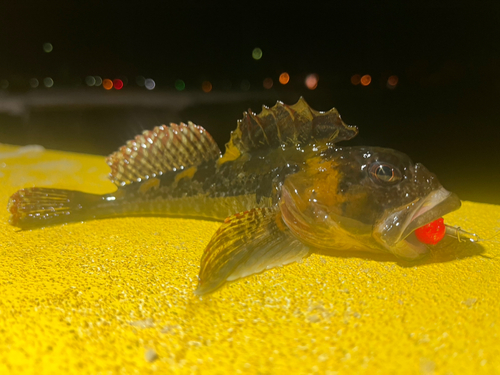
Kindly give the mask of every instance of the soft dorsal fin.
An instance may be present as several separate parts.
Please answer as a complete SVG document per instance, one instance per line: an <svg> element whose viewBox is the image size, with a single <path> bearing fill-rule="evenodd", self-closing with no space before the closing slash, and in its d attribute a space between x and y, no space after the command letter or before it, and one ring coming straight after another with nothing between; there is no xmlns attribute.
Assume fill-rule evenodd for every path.
<svg viewBox="0 0 500 375"><path fill-rule="evenodd" d="M186 124L182 123L178 125L173 123L169 126L163 125L144 132L128 142L117 151L110 155L106 160L111 169L110 177L111 181L120 186L157 176L169 171L173 171L198 165L204 161L214 160L220 157L220 149L208 132L202 127L189 122Z"/></svg>
<svg viewBox="0 0 500 375"><path fill-rule="evenodd" d="M294 144L308 143L312 140L318 141L322 140L331 143L339 142L353 138L358 132L358 127L347 125L343 122L338 111L334 108L326 112L313 110L301 96L297 103L290 106L278 101L274 107L270 108L263 106L261 113L257 115L250 110L243 113L244 118L238 121L237 129L232 132L230 141L226 145L226 151L223 157L219 160L219 164L232 160L251 150Z"/></svg>

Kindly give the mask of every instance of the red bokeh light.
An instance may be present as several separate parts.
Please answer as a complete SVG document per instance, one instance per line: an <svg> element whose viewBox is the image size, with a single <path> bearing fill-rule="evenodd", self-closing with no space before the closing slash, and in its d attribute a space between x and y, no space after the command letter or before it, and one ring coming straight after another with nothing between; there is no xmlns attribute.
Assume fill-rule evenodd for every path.
<svg viewBox="0 0 500 375"><path fill-rule="evenodd" d="M113 85L115 89L120 90L123 88L124 84L122 80L118 79L114 79L113 81Z"/></svg>
<svg viewBox="0 0 500 375"><path fill-rule="evenodd" d="M271 89L273 86L273 80L270 78L265 78L263 82L263 87L266 89Z"/></svg>
<svg viewBox="0 0 500 375"><path fill-rule="evenodd" d="M317 88L319 78L317 74L311 74L306 77L305 85L306 84L307 89L313 90Z"/></svg>

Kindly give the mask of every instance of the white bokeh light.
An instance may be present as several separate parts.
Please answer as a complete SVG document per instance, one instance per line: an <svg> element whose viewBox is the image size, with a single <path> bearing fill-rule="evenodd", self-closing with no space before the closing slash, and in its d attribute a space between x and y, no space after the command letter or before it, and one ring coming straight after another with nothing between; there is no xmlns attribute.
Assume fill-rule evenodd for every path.
<svg viewBox="0 0 500 375"><path fill-rule="evenodd" d="M146 78L145 81L144 86L149 90L153 90L156 86L156 84L154 80L150 78Z"/></svg>

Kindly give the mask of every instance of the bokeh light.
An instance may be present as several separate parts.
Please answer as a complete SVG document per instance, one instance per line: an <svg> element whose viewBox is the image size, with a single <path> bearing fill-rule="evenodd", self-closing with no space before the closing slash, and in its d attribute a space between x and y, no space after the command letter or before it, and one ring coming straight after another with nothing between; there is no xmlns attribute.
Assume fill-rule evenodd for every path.
<svg viewBox="0 0 500 375"><path fill-rule="evenodd" d="M208 92L212 91L212 86L211 82L207 81L204 81L202 84L202 90L206 93L210 93Z"/></svg>
<svg viewBox="0 0 500 375"><path fill-rule="evenodd" d="M351 77L351 83L354 85L359 85L361 82L361 76L358 74L356 74Z"/></svg>
<svg viewBox="0 0 500 375"><path fill-rule="evenodd" d="M124 86L124 84L122 80L120 79L114 79L113 82L113 87L117 90L121 90Z"/></svg>
<svg viewBox="0 0 500 375"><path fill-rule="evenodd" d="M266 89L271 89L273 86L273 82L272 78L265 78L263 82L263 87Z"/></svg>
<svg viewBox="0 0 500 375"><path fill-rule="evenodd" d="M370 75L363 75L361 78L361 85L366 86L367 86L371 83L372 79Z"/></svg>
<svg viewBox="0 0 500 375"><path fill-rule="evenodd" d="M9 87L9 83L8 80L4 79L3 79L1 80L0 81L0 88L3 89L7 89Z"/></svg>
<svg viewBox="0 0 500 375"><path fill-rule="evenodd" d="M109 79L104 79L102 83L103 87L107 90L111 90L113 87L113 82Z"/></svg>
<svg viewBox="0 0 500 375"><path fill-rule="evenodd" d="M250 82L248 80L244 80L242 81L240 86L241 90L246 91L248 91L250 88Z"/></svg>
<svg viewBox="0 0 500 375"><path fill-rule="evenodd" d="M156 84L154 80L150 78L147 78L145 81L145 88L148 90L153 90L156 86Z"/></svg>
<svg viewBox="0 0 500 375"><path fill-rule="evenodd" d="M290 78L289 74L287 72L283 72L279 77L279 81L282 85L286 85L289 82Z"/></svg>
<svg viewBox="0 0 500 375"><path fill-rule="evenodd" d="M39 83L38 79L34 78L33 78L29 80L29 83L32 88L37 88L39 85Z"/></svg>
<svg viewBox="0 0 500 375"><path fill-rule="evenodd" d="M252 56L254 60L260 60L262 57L262 50L259 48L254 48L252 52Z"/></svg>
<svg viewBox="0 0 500 375"><path fill-rule="evenodd" d="M43 82L45 87L49 88L53 87L54 83L53 79L51 77L47 77L45 78L44 78Z"/></svg>
<svg viewBox="0 0 500 375"><path fill-rule="evenodd" d="M96 83L96 80L94 76L87 76L85 79L86 84L91 87L92 85L93 87Z"/></svg>
<svg viewBox="0 0 500 375"><path fill-rule="evenodd" d="M391 89L395 89L397 85L399 80L397 76L395 75L393 75L389 77L387 81L387 88Z"/></svg>
<svg viewBox="0 0 500 375"><path fill-rule="evenodd" d="M53 51L53 45L50 43L45 43L44 42L43 47L44 52L49 53Z"/></svg>
<svg viewBox="0 0 500 375"><path fill-rule="evenodd" d="M306 87L311 90L317 89L319 78L317 74L309 74L306 78L305 83Z"/></svg>
<svg viewBox="0 0 500 375"><path fill-rule="evenodd" d="M175 86L176 90L181 91L183 91L184 90L186 86L184 81L180 79L177 79L175 82Z"/></svg>
<svg viewBox="0 0 500 375"><path fill-rule="evenodd" d="M102 78L99 76L94 76L95 80L95 86L100 86L103 82Z"/></svg>
<svg viewBox="0 0 500 375"><path fill-rule="evenodd" d="M141 87L144 87L145 83L145 77L143 76L137 76L135 80L137 85Z"/></svg>

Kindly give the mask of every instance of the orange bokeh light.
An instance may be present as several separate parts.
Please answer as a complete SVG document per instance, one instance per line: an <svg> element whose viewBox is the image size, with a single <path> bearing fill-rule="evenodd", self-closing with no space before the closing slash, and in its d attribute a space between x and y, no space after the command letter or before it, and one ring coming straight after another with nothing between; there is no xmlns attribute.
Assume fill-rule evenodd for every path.
<svg viewBox="0 0 500 375"><path fill-rule="evenodd" d="M362 76L360 81L363 86L368 86L371 82L372 79L370 75L366 75Z"/></svg>
<svg viewBox="0 0 500 375"><path fill-rule="evenodd" d="M395 87L398 83L399 80L397 76L395 75L393 75L389 77L387 83L390 86Z"/></svg>
<svg viewBox="0 0 500 375"><path fill-rule="evenodd" d="M356 74L351 77L351 82L353 85L357 85L360 84L361 80L361 76L358 74Z"/></svg>
<svg viewBox="0 0 500 375"><path fill-rule="evenodd" d="M285 72L279 76L279 81L282 85L286 85L289 82L290 78L289 74Z"/></svg>
<svg viewBox="0 0 500 375"><path fill-rule="evenodd" d="M207 81L204 81L202 84L202 89L205 93L209 93L212 89L212 85L211 82Z"/></svg>
<svg viewBox="0 0 500 375"><path fill-rule="evenodd" d="M273 80L270 78L265 78L263 82L263 87L266 89L271 89L273 85Z"/></svg>
<svg viewBox="0 0 500 375"><path fill-rule="evenodd" d="M102 84L104 88L104 89L109 90L111 90L113 87L113 82L109 79L104 79Z"/></svg>
<svg viewBox="0 0 500 375"><path fill-rule="evenodd" d="M306 79L305 83L308 89L313 90L317 88L319 78L317 74L311 74L307 76Z"/></svg>

